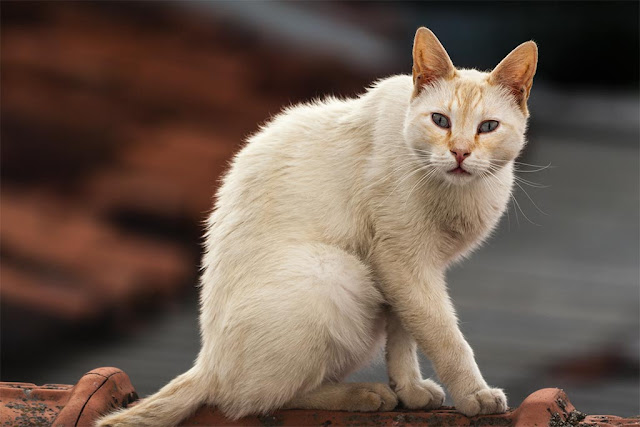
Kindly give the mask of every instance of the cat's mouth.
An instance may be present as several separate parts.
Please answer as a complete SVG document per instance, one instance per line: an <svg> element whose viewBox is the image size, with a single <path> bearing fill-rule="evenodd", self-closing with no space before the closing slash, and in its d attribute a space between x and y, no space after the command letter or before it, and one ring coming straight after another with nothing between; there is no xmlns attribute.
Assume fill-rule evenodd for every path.
<svg viewBox="0 0 640 427"><path fill-rule="evenodd" d="M460 166L457 167L449 171L448 172L448 173L453 174L472 175L471 174Z"/></svg>

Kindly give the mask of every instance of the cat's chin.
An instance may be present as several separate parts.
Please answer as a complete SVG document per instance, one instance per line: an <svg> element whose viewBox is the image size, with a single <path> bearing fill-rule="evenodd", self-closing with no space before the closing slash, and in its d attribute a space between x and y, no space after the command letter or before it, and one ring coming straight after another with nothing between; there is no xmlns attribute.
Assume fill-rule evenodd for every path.
<svg viewBox="0 0 640 427"><path fill-rule="evenodd" d="M471 175L471 173L467 170L460 166L448 171L449 174L460 175Z"/></svg>
<svg viewBox="0 0 640 427"><path fill-rule="evenodd" d="M473 173L459 167L444 172L444 177L447 182L457 185L464 185L471 182L475 180L476 174Z"/></svg>

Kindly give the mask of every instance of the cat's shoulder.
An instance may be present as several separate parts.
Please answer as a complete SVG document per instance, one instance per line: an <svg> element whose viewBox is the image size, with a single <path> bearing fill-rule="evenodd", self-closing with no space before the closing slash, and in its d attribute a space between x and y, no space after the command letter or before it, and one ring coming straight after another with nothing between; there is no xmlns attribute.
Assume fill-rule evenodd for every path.
<svg viewBox="0 0 640 427"><path fill-rule="evenodd" d="M332 94L288 106L284 108L279 115L314 113L320 111L334 111L344 109L354 105L360 100L377 93L384 94L401 98L406 94L411 93L413 86L412 78L408 75L394 75L374 81L362 94L352 97L348 97Z"/></svg>
<svg viewBox="0 0 640 427"><path fill-rule="evenodd" d="M393 91L400 91L412 93L413 89L413 81L411 76L403 74L393 75L388 77L382 78L373 83L370 90Z"/></svg>
<svg viewBox="0 0 640 427"><path fill-rule="evenodd" d="M324 96L283 107L279 113L269 118L264 124L260 126L260 130L254 137L267 131L274 131L281 130L287 132L316 129L329 123L333 125L341 123L350 123L364 116L372 115L380 106L399 102L406 103L412 90L413 85L411 76L405 75L395 75L374 81L362 94L352 97L344 97L334 94Z"/></svg>

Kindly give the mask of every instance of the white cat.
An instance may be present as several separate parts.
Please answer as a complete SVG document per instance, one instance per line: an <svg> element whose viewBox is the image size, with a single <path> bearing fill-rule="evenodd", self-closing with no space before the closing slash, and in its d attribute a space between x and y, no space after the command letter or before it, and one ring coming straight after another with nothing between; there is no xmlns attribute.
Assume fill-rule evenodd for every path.
<svg viewBox="0 0 640 427"><path fill-rule="evenodd" d="M446 267L478 246L496 226L507 205L513 182L513 162L524 145L528 113L526 105L537 63L537 46L531 41L518 46L490 73L455 68L432 31L421 27L415 35L413 77L403 75L383 79L358 99L331 99L290 107L261 129L236 156L217 195L216 208L209 219L201 282L201 351L193 368L133 408L110 414L97 423L101 426L174 425L203 404L213 405L232 418L265 413L284 407L361 411L392 410L399 401L411 409L438 408L444 401L444 390L432 380L421 378L416 350L426 353L460 413L471 415L505 412L508 403L502 390L488 387L461 332L445 284ZM339 382L363 365L385 344L390 384Z"/></svg>

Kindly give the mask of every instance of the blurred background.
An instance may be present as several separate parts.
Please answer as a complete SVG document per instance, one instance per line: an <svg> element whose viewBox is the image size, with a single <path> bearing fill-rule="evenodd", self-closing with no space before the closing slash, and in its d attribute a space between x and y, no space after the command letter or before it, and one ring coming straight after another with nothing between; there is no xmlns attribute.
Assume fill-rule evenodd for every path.
<svg viewBox="0 0 640 427"><path fill-rule="evenodd" d="M478 253L449 272L450 289L465 333L489 384L505 388L514 407L537 388L564 387L577 409L594 414L638 415L639 409L639 201L638 2L479 2L393 3L115 2L2 2L0 75L1 81L1 380L73 384L87 371L100 366L116 366L126 371L141 396L151 393L191 366L199 348L196 283L203 226L220 176L246 136L285 105L330 94L352 97L377 78L411 71L411 42L417 26L426 25L437 34L457 66L490 69L518 44L531 38L539 43L540 59L530 103L532 118L515 198L497 233ZM386 380L384 365L380 362L352 376L352 380ZM424 375L433 375L429 362L423 360Z"/></svg>

